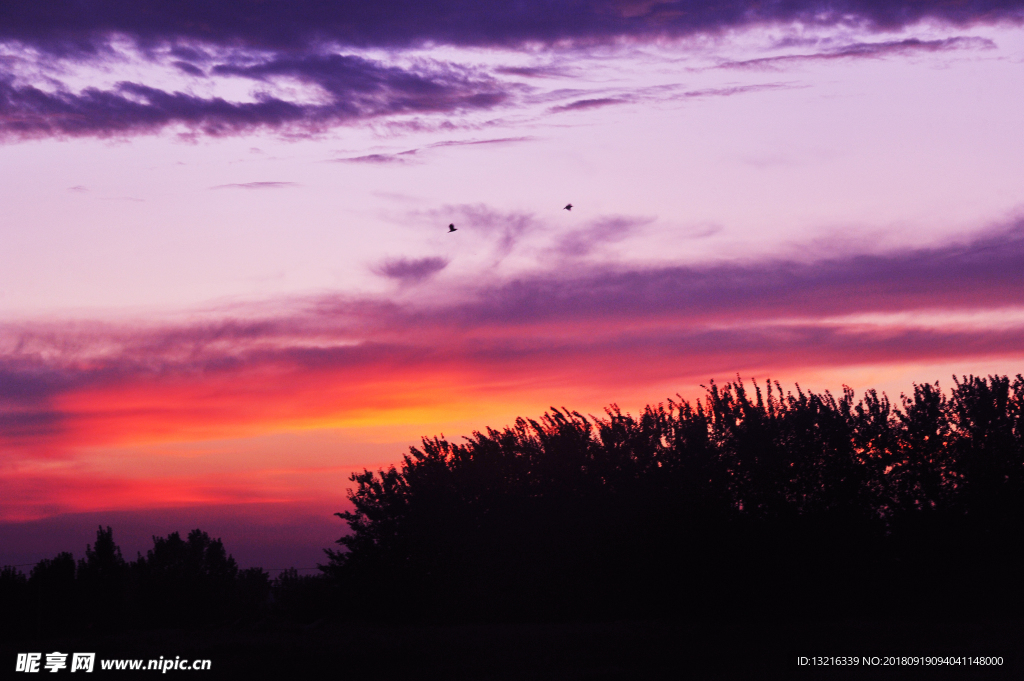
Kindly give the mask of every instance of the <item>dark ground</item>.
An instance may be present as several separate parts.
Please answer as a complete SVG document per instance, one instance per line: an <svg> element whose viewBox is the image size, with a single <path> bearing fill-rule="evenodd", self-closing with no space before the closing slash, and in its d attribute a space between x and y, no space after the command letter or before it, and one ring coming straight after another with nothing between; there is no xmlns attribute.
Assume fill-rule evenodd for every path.
<svg viewBox="0 0 1024 681"><path fill-rule="evenodd" d="M637 622L392 626L321 622L310 626L223 628L194 631L158 631L0 643L0 659L9 677L32 678L14 671L17 652L97 652L96 677L152 677L160 672L100 671L100 658L203 658L212 660L211 672L168 671L171 677L274 679L326 678L377 681L397 679L497 680L728 679L1024 679L1024 621L937 622L805 621L747 621L741 622ZM918 656L1003 656L1002 667L818 667L797 665L798 656L880 656Z"/></svg>

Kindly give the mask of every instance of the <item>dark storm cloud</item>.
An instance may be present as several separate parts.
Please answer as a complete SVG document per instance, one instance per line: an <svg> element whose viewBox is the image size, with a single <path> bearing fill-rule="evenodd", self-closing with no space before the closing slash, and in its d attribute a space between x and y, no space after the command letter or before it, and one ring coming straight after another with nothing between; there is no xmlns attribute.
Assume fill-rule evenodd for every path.
<svg viewBox="0 0 1024 681"><path fill-rule="evenodd" d="M858 24L891 30L928 18L959 24L981 21L1018 20L1022 17L1022 0L789 0L717 0L550 0L512 3L489 0L334 0L149 0L143 3L112 0L7 0L0 5L0 39L19 40L61 54L96 50L112 33L129 36L143 43L202 42L288 50L323 41L360 46L401 46L428 42L467 45L501 45L569 40L590 41L626 36L674 36L718 31L756 23L798 21L809 25Z"/></svg>

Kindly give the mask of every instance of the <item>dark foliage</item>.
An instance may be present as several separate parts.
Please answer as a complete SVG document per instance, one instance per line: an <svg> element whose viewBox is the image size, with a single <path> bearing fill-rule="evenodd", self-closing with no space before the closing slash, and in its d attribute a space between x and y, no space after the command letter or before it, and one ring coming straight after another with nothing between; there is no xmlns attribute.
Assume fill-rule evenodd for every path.
<svg viewBox="0 0 1024 681"><path fill-rule="evenodd" d="M612 405L601 418L555 408L538 420L518 419L512 427L475 433L460 443L432 437L407 454L399 467L353 475L352 511L339 514L352 528L317 576L287 570L273 580L261 569L240 570L220 541L199 530L153 538L153 548L133 561L125 561L109 527L100 530L77 564L69 552L39 562L27 576L9 567L0 571L0 609L7 614L0 631L9 641L27 637L102 636L127 630L314 631L325 619L444 622L682 617L704 620L754 614L767 617L1019 617L1024 607L1021 542L1024 517L1024 377L964 377L946 394L935 384L918 385L897 404L871 390L857 401L852 393L784 392L779 385L711 384L704 399L691 403L678 398L631 415Z"/></svg>
<svg viewBox="0 0 1024 681"><path fill-rule="evenodd" d="M221 541L196 528L183 540L177 532L164 537L153 537L154 547L134 562L125 561L109 527L99 527L95 544L87 546L84 558L75 563L72 554L65 552L36 564L28 578L10 566L0 571L0 609L15 616L5 618L0 632L12 638L65 636L85 633L103 634L132 629L196 628L239 621L253 622L269 614L271 588L277 587L259 567L240 571L232 557L227 555Z"/></svg>
<svg viewBox="0 0 1024 681"><path fill-rule="evenodd" d="M400 467L354 475L353 511L338 514L352 527L325 568L353 610L372 616L459 619L761 614L997 616L1023 612L1021 533L1024 527L1024 379L964 377L946 397L936 384L919 385L897 405L871 390L858 401L848 388L841 397L810 392L784 393L779 385L711 384L703 401L670 400L632 416L612 405L601 418L555 408L538 420L518 419L513 427L476 433L459 444L435 437L410 450Z"/></svg>
<svg viewBox="0 0 1024 681"><path fill-rule="evenodd" d="M95 547L87 545L84 559L79 560L77 572L78 597L83 620L87 628L112 629L129 615L129 597L132 591L132 577L129 564L123 559L119 547L114 543L112 529L99 527Z"/></svg>
<svg viewBox="0 0 1024 681"><path fill-rule="evenodd" d="M73 628L75 621L75 563L71 553L63 552L52 559L43 559L32 570L28 581L29 595L35 611L35 621L27 624L34 624L37 630L63 633Z"/></svg>
<svg viewBox="0 0 1024 681"><path fill-rule="evenodd" d="M27 614L33 611L29 595L26 576L15 568L7 566L0 570L0 613L22 613ZM12 637L19 631L23 631L27 623L20 618L8 617L0 617L0 639L7 639Z"/></svg>
<svg viewBox="0 0 1024 681"><path fill-rule="evenodd" d="M139 583L139 599L143 621L173 626L191 625L223 618L227 611L238 574L238 568L233 558L228 557L220 540L211 540L207 534L197 529L189 533L187 540L182 540L176 531L165 538L154 537L154 548L133 565Z"/></svg>

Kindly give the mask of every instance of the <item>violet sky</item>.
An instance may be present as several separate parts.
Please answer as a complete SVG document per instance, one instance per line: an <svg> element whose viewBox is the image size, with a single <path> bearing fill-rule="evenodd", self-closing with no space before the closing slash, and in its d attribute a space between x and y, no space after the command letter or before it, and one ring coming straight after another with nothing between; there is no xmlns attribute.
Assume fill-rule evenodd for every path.
<svg viewBox="0 0 1024 681"><path fill-rule="evenodd" d="M629 410L741 376L825 390L880 388L896 396L917 381L951 383L951 374L1019 373L1024 353L1024 2L729 2L552 0L514 4L444 0L365 2L10 2L0 14L0 563L29 562L65 549L81 552L99 523L111 524L130 556L156 534L198 526L222 538L243 564L313 565L344 525L330 514L344 507L350 472L394 463L419 436L458 436L560 405L595 414L612 401Z"/></svg>

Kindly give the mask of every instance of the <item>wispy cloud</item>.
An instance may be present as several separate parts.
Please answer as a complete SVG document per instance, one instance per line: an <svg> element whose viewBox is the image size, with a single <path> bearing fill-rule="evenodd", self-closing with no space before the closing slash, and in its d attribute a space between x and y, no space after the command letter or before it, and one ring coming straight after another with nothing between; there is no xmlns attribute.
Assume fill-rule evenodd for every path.
<svg viewBox="0 0 1024 681"><path fill-rule="evenodd" d="M332 159L333 162L375 163L405 163L422 151L427 149L464 146L499 145L530 141L536 138L529 136L519 136L517 137L510 137L489 139L447 140L434 143L421 147L393 153L377 153L351 157L344 157Z"/></svg>
<svg viewBox="0 0 1024 681"><path fill-rule="evenodd" d="M568 104L554 107L550 110L553 112L558 112L599 108L612 105L628 103L629 99L618 97L616 98L601 98L577 100Z"/></svg>
<svg viewBox="0 0 1024 681"><path fill-rule="evenodd" d="M373 164L394 163L404 163L408 161L409 157L416 154L418 150L412 150L393 154L381 153L371 154L353 157L334 159L335 162L352 163L369 163Z"/></svg>
<svg viewBox="0 0 1024 681"><path fill-rule="evenodd" d="M891 31L931 18L961 27L979 22L1024 21L1024 0L974 0L964 3L899 0L889 3L819 0L767 3L746 0L724 3L694 3L689 0L557 0L517 5L513 12L501 3L486 2L467 13L457 0L383 0L353 11L354 5L300 0L288 4L214 1L183 11L168 0L145 3L145 10L105 0L90 3L88 12L70 0L56 0L44 11L31 0L9 0L0 11L0 43L23 54L24 70L5 63L0 69L0 139L14 140L47 137L123 137L172 130L186 137L238 135L269 130L292 137L315 136L338 126L399 117L469 115L553 97L549 113L580 111L657 98L654 93L563 91L545 94L529 79L565 77L572 74L559 64L528 66L460 64L402 52L428 44L514 48L524 44L566 47L675 38L776 23L798 23L804 27ZM956 36L852 43L815 52L727 61L718 68L773 69L798 61L866 58L994 47L985 37ZM69 76L77 67L110 76L124 59L132 59L133 79L81 88L92 81L85 72ZM676 97L730 96L780 84L696 89ZM381 124L412 129L428 124L417 120L388 120ZM397 162L372 154L344 160L359 162ZM133 75L148 69L164 69L163 78ZM238 83L251 85L248 94L239 95Z"/></svg>
<svg viewBox="0 0 1024 681"><path fill-rule="evenodd" d="M433 148L457 146L501 145L524 142L535 140L536 138L532 136L516 136L514 137L508 137L485 139L446 140L430 144L425 148Z"/></svg>
<svg viewBox="0 0 1024 681"><path fill-rule="evenodd" d="M409 215L413 219L421 219L425 217L435 223L454 223L468 235L481 235L493 245L495 255L499 260L509 255L522 238L539 225L532 214L514 211L510 212L495 210L484 204L445 205L440 209Z"/></svg>
<svg viewBox="0 0 1024 681"><path fill-rule="evenodd" d="M790 83L774 82L776 83L767 83L706 88L689 90L666 96L671 99L683 99L713 97L727 97L755 92L790 89L801 86Z"/></svg>
<svg viewBox="0 0 1024 681"><path fill-rule="evenodd" d="M775 69L787 64L810 61L820 61L865 58L874 59L897 55L904 55L920 52L926 53L963 50L996 49L995 43L987 38L957 36L943 39L927 40L912 38L896 41L854 43L814 53L786 55L725 62L716 68Z"/></svg>
<svg viewBox="0 0 1024 681"><path fill-rule="evenodd" d="M504 75L518 76L532 78L547 78L562 77L567 75L569 71L567 68L558 66L513 67L511 66L498 67L494 72Z"/></svg>
<svg viewBox="0 0 1024 681"><path fill-rule="evenodd" d="M268 189L285 188L299 186L298 183L281 181L256 181L258 182L238 183L233 183L213 186L209 189Z"/></svg>
<svg viewBox="0 0 1024 681"><path fill-rule="evenodd" d="M238 56L240 63L219 63L212 66L210 74L266 82L278 78L292 78L318 89L323 95L315 102L262 93L252 101L231 101L220 96L171 91L136 82L122 81L109 88L89 87L77 92L64 85L53 91L15 80L14 76L0 72L0 137L14 138L98 136L103 137L152 133L176 126L200 135L224 136L264 129L287 131L294 135L309 135L337 125L384 116L431 113L454 113L495 108L510 98L509 89L485 74L443 63L423 63L413 68L401 68L351 55L282 56L255 62L247 55Z"/></svg>
<svg viewBox="0 0 1024 681"><path fill-rule="evenodd" d="M492 283L432 286L428 277L447 266L443 258L396 259L379 266L382 276L421 285L396 298L328 295L227 311L204 323L160 325L8 324L0 327L0 439L5 447L50 456L84 444L152 438L174 431L204 437L295 422L367 418L397 409L423 408L425 393L433 404L475 399L482 387L505 383L549 394L553 386L634 386L686 375L700 380L742 371L1024 356L1024 227L1014 226L968 242L878 255L855 254L808 262L772 261L688 267L584 266L552 269ZM971 320L971 315L990 310L1017 311L998 324ZM616 222L593 226L594 231L615 239ZM496 231L507 216L492 214Z"/></svg>
<svg viewBox="0 0 1024 681"><path fill-rule="evenodd" d="M562 255L571 256L584 256L603 245L623 240L635 232L638 227L653 222L654 218L618 217L606 217L596 221L584 228L567 233L561 237L556 245L555 250Z"/></svg>
<svg viewBox="0 0 1024 681"><path fill-rule="evenodd" d="M201 69L195 65L184 61L174 61L171 65L183 72L194 76L205 77L206 73Z"/></svg>

